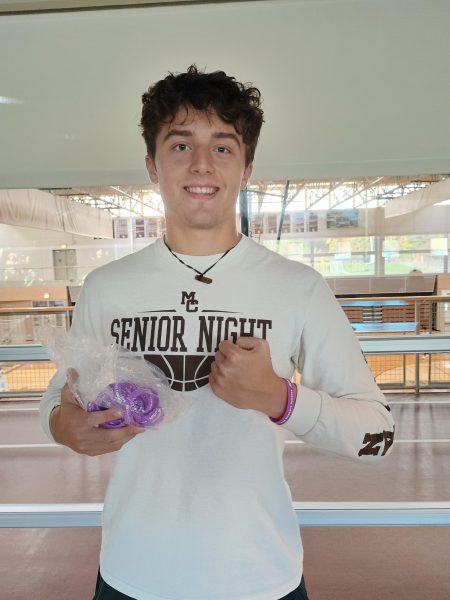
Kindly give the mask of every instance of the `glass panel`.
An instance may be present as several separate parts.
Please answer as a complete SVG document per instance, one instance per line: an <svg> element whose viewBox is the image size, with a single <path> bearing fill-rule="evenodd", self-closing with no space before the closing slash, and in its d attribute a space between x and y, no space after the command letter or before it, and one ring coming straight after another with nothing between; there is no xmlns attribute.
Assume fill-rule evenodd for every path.
<svg viewBox="0 0 450 600"><path fill-rule="evenodd" d="M353 238L303 239L260 240L264 245L270 249L277 252L290 259L297 260L313 267L325 276L375 275L375 256L374 252L375 242L375 237L357 237Z"/></svg>
<svg viewBox="0 0 450 600"><path fill-rule="evenodd" d="M444 247L447 247L446 241L447 236L440 234L435 234L433 235L420 235L386 236L384 239L383 249L388 251L393 250L399 251L406 250L431 250L436 243L439 244L443 242L434 242L433 240L444 240Z"/></svg>
<svg viewBox="0 0 450 600"><path fill-rule="evenodd" d="M353 255L339 257L339 255L315 255L312 266L324 276L354 276L375 275L375 254L351 254Z"/></svg>
<svg viewBox="0 0 450 600"><path fill-rule="evenodd" d="M309 260L309 256L311 252L311 244L312 240L292 239L282 239L278 241L275 239L264 239L260 242L268 248L288 258L305 262L305 260Z"/></svg>
<svg viewBox="0 0 450 600"><path fill-rule="evenodd" d="M404 252L402 253L389 252L384 253L385 263L385 275L402 274L408 274L417 269L423 273L441 273L445 272L444 256L437 256L427 253L422 253L414 252L408 253Z"/></svg>
<svg viewBox="0 0 450 600"><path fill-rule="evenodd" d="M314 245L314 250L315 254L327 254L331 253L336 254L342 254L368 252L373 252L375 248L375 239L372 235L365 237L358 237L322 238L311 240Z"/></svg>

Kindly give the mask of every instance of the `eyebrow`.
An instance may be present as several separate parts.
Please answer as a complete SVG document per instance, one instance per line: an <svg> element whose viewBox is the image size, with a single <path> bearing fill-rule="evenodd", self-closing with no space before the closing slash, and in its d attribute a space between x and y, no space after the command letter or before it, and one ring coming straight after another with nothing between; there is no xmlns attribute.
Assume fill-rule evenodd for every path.
<svg viewBox="0 0 450 600"><path fill-rule="evenodd" d="M164 138L164 141L172 137L192 137L193 133L189 130L177 129L173 129L168 132ZM237 135L233 133L229 132L218 132L212 134L212 137L219 140L224 139L228 139L233 140L241 147L241 143Z"/></svg>

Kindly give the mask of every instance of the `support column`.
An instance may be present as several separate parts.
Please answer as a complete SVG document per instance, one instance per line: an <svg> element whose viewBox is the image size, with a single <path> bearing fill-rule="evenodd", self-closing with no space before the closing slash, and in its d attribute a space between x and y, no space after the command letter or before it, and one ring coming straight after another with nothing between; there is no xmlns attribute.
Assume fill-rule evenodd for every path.
<svg viewBox="0 0 450 600"><path fill-rule="evenodd" d="M249 237L250 229L250 217L249 194L247 188L240 191L239 197L240 219L241 227L241 231L245 236Z"/></svg>

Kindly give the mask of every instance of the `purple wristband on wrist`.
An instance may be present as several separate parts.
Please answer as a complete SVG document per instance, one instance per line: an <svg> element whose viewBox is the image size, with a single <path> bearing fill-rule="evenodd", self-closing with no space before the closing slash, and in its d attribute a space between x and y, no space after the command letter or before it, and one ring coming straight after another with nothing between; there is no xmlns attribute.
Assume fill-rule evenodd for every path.
<svg viewBox="0 0 450 600"><path fill-rule="evenodd" d="M287 388L287 398L286 407L284 413L278 419L270 418L272 422L278 425L282 425L289 419L292 414L295 407L296 401L296 396L294 388L294 384L288 379L285 379Z"/></svg>

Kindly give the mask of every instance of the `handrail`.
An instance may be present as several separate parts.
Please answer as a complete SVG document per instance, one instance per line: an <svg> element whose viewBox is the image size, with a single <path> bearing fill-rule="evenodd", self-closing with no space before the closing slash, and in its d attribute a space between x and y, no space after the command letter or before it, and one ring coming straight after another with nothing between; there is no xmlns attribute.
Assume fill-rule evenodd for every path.
<svg viewBox="0 0 450 600"><path fill-rule="evenodd" d="M0 308L0 316L11 316L22 315L27 316L43 314L63 314L72 312L74 308L73 306L59 306L57 307L41 307L19 308Z"/></svg>
<svg viewBox="0 0 450 600"><path fill-rule="evenodd" d="M450 501L443 502L292 502L300 526L397 526L450 525ZM103 504L98 503L61 504L0 504L0 528L38 528L101 527Z"/></svg>
<svg viewBox="0 0 450 600"><path fill-rule="evenodd" d="M363 353L368 355L379 354L422 354L445 353L450 352L450 335L441 334L431 335L421 334L423 335L379 336L364 336L358 337Z"/></svg>
<svg viewBox="0 0 450 600"><path fill-rule="evenodd" d="M450 303L450 296L441 295L429 296L408 296L397 294L396 295L384 296L378 296L338 297L337 300L340 303L344 302L363 301L377 301L401 299L410 302L418 301L433 302L439 302ZM70 312L74 311L74 306L68 306L44 307L38 307L16 308L11 307L5 308L0 308L0 315L8 316L25 315L52 314L58 314Z"/></svg>
<svg viewBox="0 0 450 600"><path fill-rule="evenodd" d="M354 296L340 296L336 298L339 303L343 302L362 301L373 301L396 300L403 300L409 302L417 301L442 302L450 303L450 296L442 295L414 295L396 294L386 296L362 296L360 295L356 297Z"/></svg>
<svg viewBox="0 0 450 600"><path fill-rule="evenodd" d="M425 354L436 353L450 353L450 335L405 335L397 336L393 335L385 336L362 336L358 337L361 348L364 354L414 354L421 353ZM7 345L0 345L0 362L38 362L51 361L44 347L39 344L9 344Z"/></svg>
<svg viewBox="0 0 450 600"><path fill-rule="evenodd" d="M15 363L20 362L49 362L50 358L44 347L40 344L9 344L7 345L0 345L0 362L6 363L11 362Z"/></svg>

